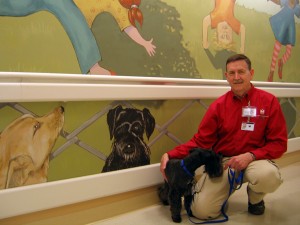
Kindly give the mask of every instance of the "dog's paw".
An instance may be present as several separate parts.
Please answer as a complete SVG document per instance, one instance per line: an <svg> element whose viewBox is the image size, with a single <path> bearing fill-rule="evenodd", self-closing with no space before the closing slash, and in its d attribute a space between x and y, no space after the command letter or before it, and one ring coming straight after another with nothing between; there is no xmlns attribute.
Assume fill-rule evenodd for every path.
<svg viewBox="0 0 300 225"><path fill-rule="evenodd" d="M182 219L180 215L173 216L172 214L172 218L173 222L177 223L181 223L182 221Z"/></svg>

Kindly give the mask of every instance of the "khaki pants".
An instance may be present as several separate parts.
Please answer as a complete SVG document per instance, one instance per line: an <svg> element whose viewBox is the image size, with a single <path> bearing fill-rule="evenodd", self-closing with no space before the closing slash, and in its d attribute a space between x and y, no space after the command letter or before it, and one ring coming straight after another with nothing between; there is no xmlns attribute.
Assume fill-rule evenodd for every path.
<svg viewBox="0 0 300 225"><path fill-rule="evenodd" d="M207 219L213 219L217 217L221 214L221 208L224 202L228 198L229 190L230 186L228 180L228 170L224 170L223 176L218 178L214 178L210 179L206 173L204 173L202 168L201 177L197 182L195 186L195 192L193 201L191 205L191 209L194 216L200 219L206 220ZM248 183L247 191L250 203L255 204L261 201L267 193L273 192L279 187L282 182L281 176L278 168L275 163L269 160L258 160L250 163L244 172L244 176L243 183ZM228 158L224 160L224 162L229 159Z"/></svg>

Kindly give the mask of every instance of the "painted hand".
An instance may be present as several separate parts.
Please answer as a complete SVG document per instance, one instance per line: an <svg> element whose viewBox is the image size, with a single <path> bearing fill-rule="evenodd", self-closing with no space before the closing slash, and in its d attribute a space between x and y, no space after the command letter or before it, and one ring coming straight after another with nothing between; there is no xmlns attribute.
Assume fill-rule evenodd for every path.
<svg viewBox="0 0 300 225"><path fill-rule="evenodd" d="M153 38L151 40L147 41L145 41L145 43L143 45L147 52L149 56L154 56L155 52L156 46L152 44Z"/></svg>

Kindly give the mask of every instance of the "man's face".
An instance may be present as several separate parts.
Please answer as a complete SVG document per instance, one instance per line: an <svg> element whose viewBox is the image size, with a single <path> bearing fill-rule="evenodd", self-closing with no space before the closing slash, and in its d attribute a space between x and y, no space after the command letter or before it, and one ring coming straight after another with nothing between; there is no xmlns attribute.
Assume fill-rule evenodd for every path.
<svg viewBox="0 0 300 225"><path fill-rule="evenodd" d="M229 84L230 84L231 88L232 91L237 95L241 97L251 88L251 84L250 82L252 79L254 74L254 70L253 69L249 70L247 63L243 60L239 60L239 61L232 62L228 64L226 69L225 75Z"/></svg>

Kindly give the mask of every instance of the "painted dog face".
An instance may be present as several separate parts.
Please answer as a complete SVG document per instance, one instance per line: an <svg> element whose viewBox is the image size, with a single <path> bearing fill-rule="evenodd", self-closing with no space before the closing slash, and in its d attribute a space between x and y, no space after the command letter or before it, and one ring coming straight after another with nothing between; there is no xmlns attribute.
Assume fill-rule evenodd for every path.
<svg viewBox="0 0 300 225"><path fill-rule="evenodd" d="M120 105L115 108L109 111L107 117L107 122L109 126L110 135L110 139L114 138L117 139L122 135L129 133L142 139L143 141L143 135L145 131L148 139L149 139L154 130L155 124L155 120L147 108L144 108L143 111L137 109L131 108L127 108L123 109Z"/></svg>
<svg viewBox="0 0 300 225"><path fill-rule="evenodd" d="M54 145L62 129L64 122L64 108L61 105L46 115L39 117L35 117L29 114L26 114L16 119L6 127L0 135L0 189L4 188L13 187L45 182L47 181L47 175L49 164L49 156Z"/></svg>
<svg viewBox="0 0 300 225"><path fill-rule="evenodd" d="M155 124L155 120L150 113L148 109L139 110L134 108L123 108L120 105L115 108L110 110L107 115L107 121L109 128L110 135L110 139L113 139L112 147L112 151L108 157L106 161L105 165L103 169L104 172L121 169L128 168L150 164L150 150L143 138L144 134L149 138L152 134L154 130Z"/></svg>

